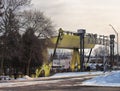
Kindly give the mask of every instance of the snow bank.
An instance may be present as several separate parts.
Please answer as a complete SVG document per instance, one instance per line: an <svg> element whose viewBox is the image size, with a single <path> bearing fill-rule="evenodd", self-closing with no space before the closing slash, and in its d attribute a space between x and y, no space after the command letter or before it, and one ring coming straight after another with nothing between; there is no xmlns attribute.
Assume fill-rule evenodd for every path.
<svg viewBox="0 0 120 91"><path fill-rule="evenodd" d="M26 75L22 78L17 78L17 80L31 80L34 79Z"/></svg>
<svg viewBox="0 0 120 91"><path fill-rule="evenodd" d="M93 75L103 74L103 72L69 72L65 73L57 73L49 78L62 77L67 77L80 76Z"/></svg>
<svg viewBox="0 0 120 91"><path fill-rule="evenodd" d="M99 76L89 80L83 82L82 85L86 85L97 86L113 86L120 87L120 71L118 71L114 72L108 73L103 76Z"/></svg>
<svg viewBox="0 0 120 91"><path fill-rule="evenodd" d="M26 76L22 77L29 80L30 78L30 80L34 78L28 77L30 76L24 75Z"/></svg>

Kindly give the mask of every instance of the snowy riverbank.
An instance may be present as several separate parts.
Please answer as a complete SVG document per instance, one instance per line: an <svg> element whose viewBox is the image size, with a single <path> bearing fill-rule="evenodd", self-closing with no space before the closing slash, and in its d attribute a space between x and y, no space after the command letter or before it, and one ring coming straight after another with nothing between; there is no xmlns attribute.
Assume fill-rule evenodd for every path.
<svg viewBox="0 0 120 91"><path fill-rule="evenodd" d="M102 76L99 76L89 80L83 82L82 85L96 86L109 86L116 87L120 87L120 71L115 71L108 73Z"/></svg>

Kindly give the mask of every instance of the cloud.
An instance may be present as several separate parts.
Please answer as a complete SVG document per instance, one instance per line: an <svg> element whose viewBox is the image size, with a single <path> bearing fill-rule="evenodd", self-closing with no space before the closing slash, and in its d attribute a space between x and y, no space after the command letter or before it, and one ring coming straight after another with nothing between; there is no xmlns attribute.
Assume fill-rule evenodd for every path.
<svg viewBox="0 0 120 91"><path fill-rule="evenodd" d="M42 10L40 11L44 11L47 16L51 17L51 18L56 25L57 23L57 27L62 27L69 30L75 30L82 27L87 29L89 33L90 32L95 32L107 34L107 33L110 28L108 28L110 23L116 26L120 26L120 17L119 19L120 13L120 4L119 6L120 0L32 0L32 2L36 8Z"/></svg>
<svg viewBox="0 0 120 91"><path fill-rule="evenodd" d="M32 4L33 3L35 8L37 8L41 10L52 12L54 11L55 12L62 11L63 10L65 5L64 0L32 0Z"/></svg>

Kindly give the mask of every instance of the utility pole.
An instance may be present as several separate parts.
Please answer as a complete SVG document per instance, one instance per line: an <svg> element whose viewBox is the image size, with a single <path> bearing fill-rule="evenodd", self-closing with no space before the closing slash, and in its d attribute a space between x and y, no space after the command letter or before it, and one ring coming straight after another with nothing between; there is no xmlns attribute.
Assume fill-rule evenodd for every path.
<svg viewBox="0 0 120 91"><path fill-rule="evenodd" d="M118 33L114 27L110 24L108 25L111 26L111 27L114 31L117 37L117 65L119 62L119 42L118 37L119 39L118 34Z"/></svg>

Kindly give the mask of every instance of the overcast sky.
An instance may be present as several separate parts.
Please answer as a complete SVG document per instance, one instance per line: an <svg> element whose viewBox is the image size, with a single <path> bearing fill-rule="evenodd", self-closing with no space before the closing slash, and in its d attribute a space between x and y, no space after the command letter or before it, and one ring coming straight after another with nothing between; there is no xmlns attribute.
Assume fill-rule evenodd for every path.
<svg viewBox="0 0 120 91"><path fill-rule="evenodd" d="M84 28L89 33L95 33L107 35L112 34L110 33L114 34L114 32L110 26L108 25L111 24L115 27L114 28L119 32L120 35L120 0L32 0L32 2L34 5L34 7L44 12L46 16L50 17L53 22L56 26L56 29L60 28L60 27L64 29L64 30L77 31L77 29Z"/></svg>

